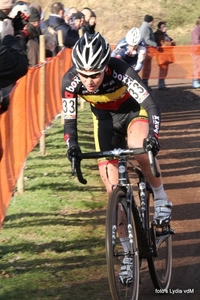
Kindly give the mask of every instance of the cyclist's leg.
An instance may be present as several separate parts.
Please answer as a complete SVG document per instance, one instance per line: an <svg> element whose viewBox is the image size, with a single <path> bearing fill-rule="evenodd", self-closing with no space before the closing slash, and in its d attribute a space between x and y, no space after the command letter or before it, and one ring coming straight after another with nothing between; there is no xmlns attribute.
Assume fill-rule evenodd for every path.
<svg viewBox="0 0 200 300"><path fill-rule="evenodd" d="M168 223L170 219L171 209L172 204L168 200L167 196L164 190L162 181L162 177L156 177L152 174L147 154L136 155L135 158L138 162L145 177L151 186L153 190L154 194L155 206L155 211L154 220L157 225L161 225L161 223ZM139 117L132 120L129 125L128 130L127 136L128 142L128 147L132 148L143 147L143 141L147 136L149 131L149 127L148 122L144 117L140 118L141 111ZM158 170L160 173L160 169L159 165L158 160L156 160Z"/></svg>
<svg viewBox="0 0 200 300"><path fill-rule="evenodd" d="M92 107L93 111L94 136L95 141L95 145L96 151L102 151L109 150L119 147L123 147L114 139L115 135L112 116L110 112L96 109ZM117 159L105 158L98 160L98 166L100 175L103 182L109 195L112 191L114 185L118 184L118 163Z"/></svg>
<svg viewBox="0 0 200 300"><path fill-rule="evenodd" d="M93 115L94 127L95 145L97 151L102 150L108 150L119 147L124 148L126 144L125 141L125 137L116 135L113 124L113 117L105 112L105 113L99 116L98 115L98 119ZM98 161L99 172L102 180L105 186L109 196L118 183L118 159L113 159L105 158ZM128 236L127 221L127 217L122 205L118 205L117 231L122 245L125 253L128 253L131 249ZM127 272L124 271L124 266L122 266L123 270L123 274Z"/></svg>
<svg viewBox="0 0 200 300"><path fill-rule="evenodd" d="M105 160L100 160L98 163L98 165L100 176L106 189L108 193L109 196L114 187L118 182L118 160L113 160L103 159Z"/></svg>

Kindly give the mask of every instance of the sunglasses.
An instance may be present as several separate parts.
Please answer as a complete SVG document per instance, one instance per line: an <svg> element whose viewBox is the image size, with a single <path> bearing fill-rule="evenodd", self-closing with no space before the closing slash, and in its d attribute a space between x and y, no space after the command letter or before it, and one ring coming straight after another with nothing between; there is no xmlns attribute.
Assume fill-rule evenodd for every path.
<svg viewBox="0 0 200 300"><path fill-rule="evenodd" d="M104 72L105 68L105 67L100 71L92 74L88 74L84 73L78 71L78 75L79 74L83 77L87 79L87 78L96 79L97 78Z"/></svg>

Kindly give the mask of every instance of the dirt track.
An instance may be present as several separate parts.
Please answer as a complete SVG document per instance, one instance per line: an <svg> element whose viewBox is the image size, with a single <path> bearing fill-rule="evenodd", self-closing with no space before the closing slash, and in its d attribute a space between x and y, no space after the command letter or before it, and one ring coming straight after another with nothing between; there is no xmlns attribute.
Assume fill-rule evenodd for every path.
<svg viewBox="0 0 200 300"><path fill-rule="evenodd" d="M200 300L200 91L191 89L190 81L178 85L172 82L169 86L171 90L165 91L158 91L155 86L152 91L152 94L160 108L162 113L162 124L160 134L160 138L161 150L158 156L161 165L164 184L168 195L173 204L172 220L171 224L175 231L173 238L173 265L172 278L168 294L162 295L152 289L152 285L146 265L144 264L141 272L142 280L140 287L140 300L147 299L151 300L160 299Z"/></svg>

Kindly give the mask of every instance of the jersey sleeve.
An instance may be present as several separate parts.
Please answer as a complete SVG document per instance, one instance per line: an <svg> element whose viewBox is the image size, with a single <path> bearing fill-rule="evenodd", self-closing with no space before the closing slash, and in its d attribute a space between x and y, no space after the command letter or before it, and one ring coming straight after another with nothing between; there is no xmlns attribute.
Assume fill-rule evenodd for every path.
<svg viewBox="0 0 200 300"><path fill-rule="evenodd" d="M62 106L63 110L64 126L64 140L68 146L72 146L74 143L78 144L77 123L77 112L78 114L77 107L77 92L75 86L74 88L72 82L74 77L72 75L72 67L64 76L62 80Z"/></svg>
<svg viewBox="0 0 200 300"><path fill-rule="evenodd" d="M153 98L149 93L146 86L142 80L133 68L131 67L126 63L120 60L119 62L119 59L117 65L115 65L114 76L117 80L121 80L124 85L126 86L129 93L135 100L136 101L147 111L149 124L149 133L154 136L158 137L160 126L161 119L160 112L160 111Z"/></svg>

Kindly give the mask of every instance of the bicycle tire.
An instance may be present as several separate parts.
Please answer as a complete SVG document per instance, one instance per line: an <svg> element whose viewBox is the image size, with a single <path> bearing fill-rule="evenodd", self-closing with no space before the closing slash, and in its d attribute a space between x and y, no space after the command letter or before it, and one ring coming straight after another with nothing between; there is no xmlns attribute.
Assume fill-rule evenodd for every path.
<svg viewBox="0 0 200 300"><path fill-rule="evenodd" d="M119 279L119 274L122 263L123 258L125 257L125 253L122 247L117 230L115 231L115 235L113 235L113 228L117 228L118 208L122 208L127 216L127 210L126 193L124 188L117 187L112 193L109 199L107 208L106 217L106 240L105 238L106 246L106 257L108 273L108 278L110 289L111 294L113 300L137 300L139 292L139 253L137 237L134 218L131 210L132 238L133 236L132 250L128 253L129 257L132 257L133 278L132 283L128 284L122 284Z"/></svg>
<svg viewBox="0 0 200 300"><path fill-rule="evenodd" d="M164 228L156 228L155 226L151 226L151 216L148 223L149 227L148 229L150 233L150 246L156 247L157 252L157 256L153 255L147 259L148 263L148 266L151 278L153 284L155 289L168 290L171 279L172 267L172 238L170 232L170 227ZM149 212L149 217L150 215L150 197L154 198L151 192L147 191L147 200ZM166 237L164 233L165 228L166 230ZM153 216L153 211L152 214Z"/></svg>

